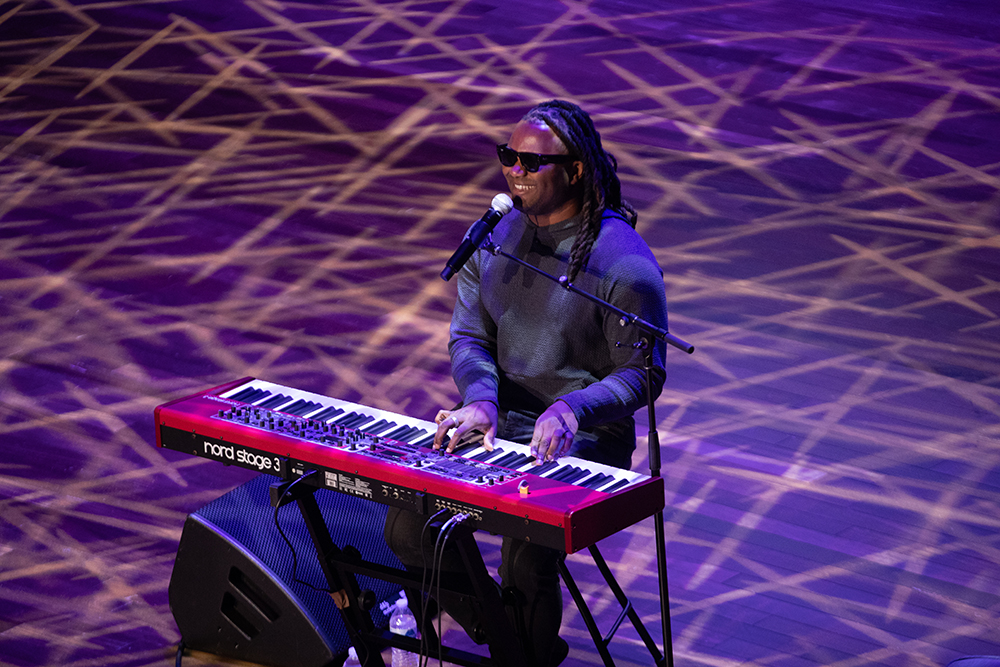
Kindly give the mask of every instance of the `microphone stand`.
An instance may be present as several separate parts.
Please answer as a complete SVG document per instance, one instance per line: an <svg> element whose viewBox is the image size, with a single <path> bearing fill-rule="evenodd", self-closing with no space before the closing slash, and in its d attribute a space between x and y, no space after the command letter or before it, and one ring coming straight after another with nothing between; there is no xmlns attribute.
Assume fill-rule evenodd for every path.
<svg viewBox="0 0 1000 667"><path fill-rule="evenodd" d="M556 277L502 250L499 246L492 243L492 239L489 235L479 247L495 256L502 256L536 273L556 282L567 290L583 297L619 316L621 327L636 326L644 332L643 338L632 347L644 350L644 367L646 379L647 407L649 425L648 438L648 458L651 477L660 477L660 449L652 390L654 339L659 339L689 354L693 353L694 346L634 314L624 311L596 296L575 287L566 276ZM662 630L667 667L673 667L673 656L666 560L665 537L663 511L659 510L654 516L654 530L655 534Z"/></svg>

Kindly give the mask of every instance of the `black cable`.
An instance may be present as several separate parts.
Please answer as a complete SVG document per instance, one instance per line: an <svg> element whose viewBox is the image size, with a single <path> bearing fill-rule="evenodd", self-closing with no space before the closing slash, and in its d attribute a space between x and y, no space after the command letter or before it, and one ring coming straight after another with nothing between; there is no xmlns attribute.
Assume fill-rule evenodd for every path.
<svg viewBox="0 0 1000 667"><path fill-rule="evenodd" d="M307 587L316 592L322 593L333 594L333 592L327 588L320 588L297 578L297 554L294 546L283 530L278 519L278 511L282 505L282 501L297 484L317 473L317 470L310 470L299 477L286 487L279 498L274 509L273 516L273 520L276 528L279 534L291 552L292 558L292 562L291 581Z"/></svg>
<svg viewBox="0 0 1000 667"><path fill-rule="evenodd" d="M441 584L443 565L444 553L447 546L447 541L454 524L457 515L447 521L439 533L438 539L442 546L436 554L437 560L436 568L437 572L437 598L441 599ZM443 633L443 614L439 614L438 619L438 628L437 630L439 638ZM439 667L443 666L443 656L439 650Z"/></svg>
<svg viewBox="0 0 1000 667"><path fill-rule="evenodd" d="M438 535L438 541L441 545L439 550L436 544L435 555L438 559L437 568L438 584L438 598L440 601L441 593L441 577L443 565L443 560L448 541L453 530L468 518L468 514L456 514L445 523ZM442 634L442 614L438 615L438 631L439 641ZM443 667L443 654L439 650L439 666Z"/></svg>
<svg viewBox="0 0 1000 667"><path fill-rule="evenodd" d="M307 587L316 592L333 595L334 593L328 588L323 588L317 587L303 580L298 579L297 574L297 554L294 546L283 530L278 519L278 511L282 505L282 502L291 491L295 485L317 473L317 470L310 470L291 482L284 490L278 500L274 509L273 520L276 528L279 534L291 552L292 558L292 564L291 581ZM365 642L361 642L364 655L360 654L358 656L360 663L365 664L368 658L368 647Z"/></svg>
<svg viewBox="0 0 1000 667"><path fill-rule="evenodd" d="M427 567L425 540L427 532L432 523L449 510L442 509L427 519L421 531L420 545L422 564L421 592L423 596L422 603L422 618L426 619L429 613L430 591L434 581L433 561L436 554L432 554L432 568ZM429 660L430 647L427 641L426 633L421 634L421 659L417 661L421 667L427 666L425 658ZM443 609L438 598L438 610L439 618ZM431 579L430 584L426 581L429 568L431 572ZM440 655L440 632L438 638Z"/></svg>
<svg viewBox="0 0 1000 667"><path fill-rule="evenodd" d="M316 592L333 595L335 593L328 588L323 588L317 587L303 580L298 579L297 574L297 554L294 546L283 530L278 519L278 510L282 506L282 502L295 485L317 473L317 470L310 470L297 478L286 487L279 498L274 509L273 520L276 528L279 534L291 552L292 558L292 564L291 581L307 587ZM364 655L359 654L358 658L361 663L365 664L369 656L368 647L365 642L361 642ZM179 661L176 667L180 667Z"/></svg>
<svg viewBox="0 0 1000 667"><path fill-rule="evenodd" d="M446 533L454 521L456 516L451 516L445 523L439 531L435 544L434 552L432 556L432 564L433 568L430 586L434 587L434 576L436 573L437 579L437 599L441 601L441 583L444 553L442 542L447 545ZM438 637L440 642L442 631L442 614L438 614ZM439 664L442 658L441 652L439 650Z"/></svg>
<svg viewBox="0 0 1000 667"><path fill-rule="evenodd" d="M182 640L178 645L175 661L175 667L181 667L183 654L186 648L184 641Z"/></svg>

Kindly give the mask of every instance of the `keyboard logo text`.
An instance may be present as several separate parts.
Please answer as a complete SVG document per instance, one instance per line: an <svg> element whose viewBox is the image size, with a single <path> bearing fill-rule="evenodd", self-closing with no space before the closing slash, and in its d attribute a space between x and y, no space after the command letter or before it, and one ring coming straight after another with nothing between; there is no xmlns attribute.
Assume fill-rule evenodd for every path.
<svg viewBox="0 0 1000 667"><path fill-rule="evenodd" d="M255 469L261 472L271 472L280 474L280 461L279 457L259 454L238 446L214 443L206 440L203 444L203 455L220 461L233 463Z"/></svg>

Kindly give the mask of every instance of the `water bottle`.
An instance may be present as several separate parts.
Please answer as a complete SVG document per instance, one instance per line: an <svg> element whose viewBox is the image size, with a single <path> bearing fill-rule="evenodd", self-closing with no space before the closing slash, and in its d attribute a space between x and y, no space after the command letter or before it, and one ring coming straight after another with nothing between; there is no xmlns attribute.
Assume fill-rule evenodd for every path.
<svg viewBox="0 0 1000 667"><path fill-rule="evenodd" d="M405 592L401 592L398 600L394 603L384 602L380 605L383 613L390 614L389 630L396 634L418 638L416 619L408 608ZM393 646L391 667L419 667L419 656L416 654Z"/></svg>
<svg viewBox="0 0 1000 667"><path fill-rule="evenodd" d="M348 648L348 655L344 663L343 662L343 667L361 667L361 663L357 656L356 649L352 646Z"/></svg>

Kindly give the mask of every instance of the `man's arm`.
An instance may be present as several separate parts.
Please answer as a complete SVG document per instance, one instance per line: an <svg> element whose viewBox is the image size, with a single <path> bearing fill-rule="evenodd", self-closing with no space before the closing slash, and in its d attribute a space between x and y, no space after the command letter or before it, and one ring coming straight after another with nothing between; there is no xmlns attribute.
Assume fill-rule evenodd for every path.
<svg viewBox="0 0 1000 667"><path fill-rule="evenodd" d="M436 419L438 425L433 447L438 450L442 445L445 435L452 429L456 429L446 449L450 453L469 431L481 431L484 435L483 446L492 451L498 420L499 374L496 359L496 324L483 305L479 296L481 256L474 256L458 274L458 293L450 328L449 350L452 363L452 373L465 405L455 411L440 411Z"/></svg>
<svg viewBox="0 0 1000 667"><path fill-rule="evenodd" d="M604 319L604 336L611 359L615 360L616 366L599 381L560 397L573 411L582 428L628 416L646 404L645 351L631 347L644 333L636 327L621 327L618 316L608 311ZM626 312L631 313L663 329L667 329L667 312L662 273L648 249L643 248L644 252L622 255L606 269L606 277L602 285L602 295L609 303ZM660 394L665 378L665 343L655 340L653 353L652 394L654 399Z"/></svg>

